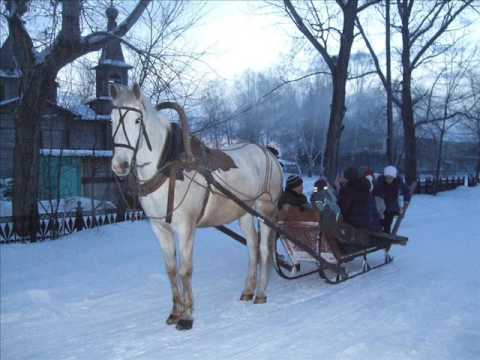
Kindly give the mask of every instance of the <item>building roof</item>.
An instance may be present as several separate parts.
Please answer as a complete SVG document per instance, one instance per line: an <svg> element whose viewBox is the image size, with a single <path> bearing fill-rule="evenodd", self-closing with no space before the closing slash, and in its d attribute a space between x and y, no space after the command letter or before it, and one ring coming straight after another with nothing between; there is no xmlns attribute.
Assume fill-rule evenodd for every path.
<svg viewBox="0 0 480 360"><path fill-rule="evenodd" d="M87 105L83 104L78 104L71 107L70 110L73 113L81 120L88 120L92 121L96 120L105 121L111 120L111 116L109 115L99 115L91 108Z"/></svg>
<svg viewBox="0 0 480 360"><path fill-rule="evenodd" d="M68 157L112 157L113 155L112 150L104 150L82 149L40 149L40 154L47 156L54 156L59 157L57 156Z"/></svg>

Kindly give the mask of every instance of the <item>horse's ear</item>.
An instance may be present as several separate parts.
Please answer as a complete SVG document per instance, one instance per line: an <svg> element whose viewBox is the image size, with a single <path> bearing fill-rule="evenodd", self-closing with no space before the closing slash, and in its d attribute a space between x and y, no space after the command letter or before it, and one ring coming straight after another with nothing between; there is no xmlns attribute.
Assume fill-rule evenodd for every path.
<svg viewBox="0 0 480 360"><path fill-rule="evenodd" d="M139 83L134 83L133 88L133 92L135 96L137 99L138 101L141 97L141 90L139 85L137 84Z"/></svg>
<svg viewBox="0 0 480 360"><path fill-rule="evenodd" d="M119 89L115 83L111 83L113 84L110 84L110 94L113 100L114 99L118 98L119 93Z"/></svg>

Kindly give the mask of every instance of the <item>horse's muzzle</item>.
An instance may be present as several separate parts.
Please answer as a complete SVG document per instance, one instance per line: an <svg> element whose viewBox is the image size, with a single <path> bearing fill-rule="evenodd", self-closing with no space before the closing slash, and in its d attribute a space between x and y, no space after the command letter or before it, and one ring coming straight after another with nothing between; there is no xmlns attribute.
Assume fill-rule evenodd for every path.
<svg viewBox="0 0 480 360"><path fill-rule="evenodd" d="M112 171L118 176L124 176L128 175L130 166L128 161L121 161L123 162L113 163L112 161Z"/></svg>

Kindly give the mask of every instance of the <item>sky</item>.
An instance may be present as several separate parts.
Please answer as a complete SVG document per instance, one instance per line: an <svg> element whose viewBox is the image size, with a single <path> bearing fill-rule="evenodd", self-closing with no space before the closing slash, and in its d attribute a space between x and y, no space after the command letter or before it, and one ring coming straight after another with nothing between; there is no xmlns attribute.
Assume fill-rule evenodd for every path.
<svg viewBox="0 0 480 360"><path fill-rule="evenodd" d="M249 69L260 71L266 70L290 49L292 40L287 31L288 25L285 20L262 7L263 3L259 1L207 1L205 9L206 15L192 34L192 40L208 51L205 60L219 77L229 79ZM283 24L279 25L282 20Z"/></svg>
<svg viewBox="0 0 480 360"><path fill-rule="evenodd" d="M188 3L195 12L198 8L204 14L194 28L188 31L183 40L184 47L188 49L192 48L199 52L207 51L201 61L196 63L191 70L198 82L218 79L230 81L236 80L248 69L258 72L264 72L274 67L280 63L288 64L282 68L289 71L294 68L301 70L294 75L302 75L308 72L307 68L313 58L318 59L318 63L323 63L318 53L312 51L313 56L301 52L290 61L295 53L292 49L299 46L293 37L302 38L301 34L288 17L278 8L274 8L263 1L240 1L208 0L210 1ZM383 61L384 41L384 30L380 22L374 22L373 17L366 16L362 12L362 22L367 29L371 41L376 51L380 56L380 61ZM480 41L480 27L478 22L468 30L468 44L472 46ZM354 43L352 53L359 51L368 52L362 40L358 38ZM76 70L67 68L62 71L67 78L72 76L71 72ZM305 49L312 49L311 45L303 39ZM291 74L284 73L284 78L292 78ZM393 40L394 45L398 42L398 38ZM99 57L98 53L92 57ZM395 62L398 71L398 62ZM330 50L331 55L335 52Z"/></svg>
<svg viewBox="0 0 480 360"><path fill-rule="evenodd" d="M209 54L204 58L205 62L210 64L215 74L222 78L230 79L242 73L246 70L264 71L277 63L291 51L293 44L292 38L301 35L290 19L281 13L281 9L273 9L261 1L206 1L206 15L188 39L209 50ZM366 29L370 39L377 54L382 54L385 48L383 24L366 13L362 13L362 23ZM478 21L466 31L467 43L471 45L480 42L480 21ZM358 51L369 52L360 37L355 40L351 53ZM392 46L400 45L400 37L392 38ZM311 48L311 44L307 44L305 48Z"/></svg>

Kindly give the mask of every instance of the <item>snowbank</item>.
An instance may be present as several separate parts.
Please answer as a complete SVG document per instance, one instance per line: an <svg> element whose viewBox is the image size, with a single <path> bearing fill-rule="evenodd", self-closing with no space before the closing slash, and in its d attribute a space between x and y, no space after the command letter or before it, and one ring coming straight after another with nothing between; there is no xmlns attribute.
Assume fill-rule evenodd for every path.
<svg viewBox="0 0 480 360"><path fill-rule="evenodd" d="M480 229L477 222L480 209L480 187L441 193L437 197L416 195L400 232L410 238L409 246L394 248L394 263L376 271L336 286L327 285L315 276L287 282L272 272L267 305L243 304L239 300L247 267L247 248L210 229L198 231L194 259L195 322L193 331L180 333L164 324L171 306L171 295L159 245L146 222L116 224L74 234L65 239L37 244L1 246L1 253L1 354L1 359L70 359L149 359L289 359L370 359L409 360L480 359L480 267L478 257L480 250Z"/></svg>

